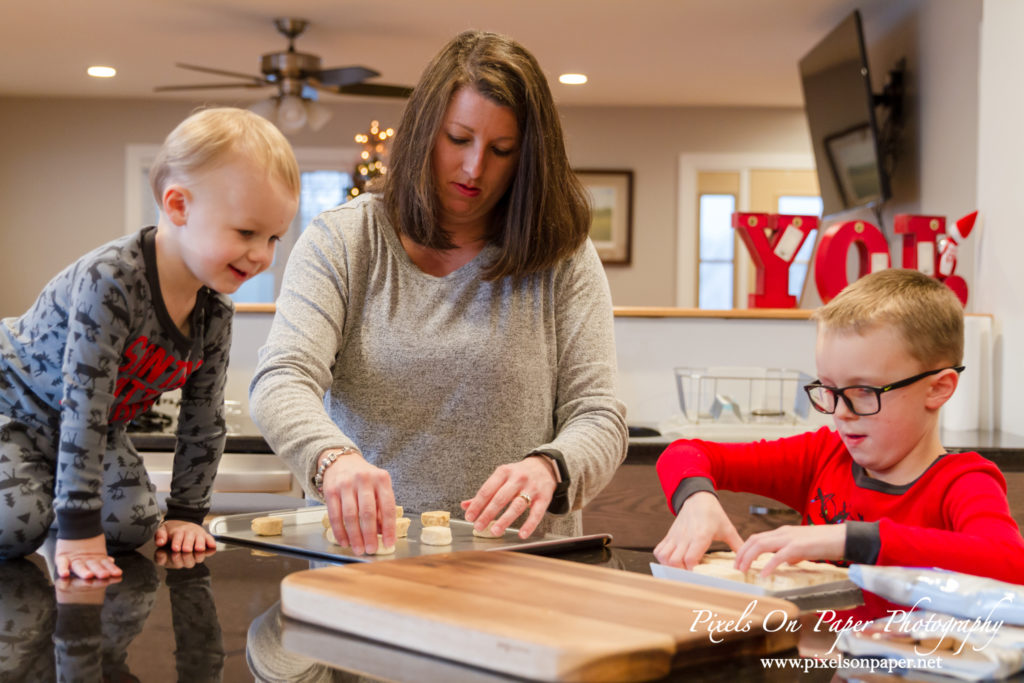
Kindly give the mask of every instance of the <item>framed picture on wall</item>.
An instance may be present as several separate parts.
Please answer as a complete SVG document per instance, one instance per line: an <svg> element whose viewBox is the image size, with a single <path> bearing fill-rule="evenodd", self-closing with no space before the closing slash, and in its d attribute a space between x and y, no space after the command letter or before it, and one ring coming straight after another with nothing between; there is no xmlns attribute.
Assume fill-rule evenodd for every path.
<svg viewBox="0 0 1024 683"><path fill-rule="evenodd" d="M611 265L628 265L631 260L632 208L633 174L632 170L601 170L576 170L576 174L590 195L592 210L592 220L590 236L603 263Z"/></svg>

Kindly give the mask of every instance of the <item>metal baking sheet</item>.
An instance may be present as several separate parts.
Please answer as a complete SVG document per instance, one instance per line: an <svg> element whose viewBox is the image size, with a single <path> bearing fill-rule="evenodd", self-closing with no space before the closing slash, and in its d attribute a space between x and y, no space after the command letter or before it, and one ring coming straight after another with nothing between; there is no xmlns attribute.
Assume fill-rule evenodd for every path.
<svg viewBox="0 0 1024 683"><path fill-rule="evenodd" d="M435 546L419 543L421 528L419 512L406 511L411 521L407 537L396 539L395 554L374 556L352 554L350 548L335 545L326 541L322 519L326 512L326 506L319 505L294 509L232 515L216 517L208 523L210 532L219 540L313 556L332 561L372 562L466 550L510 550L544 554L556 554L584 548L607 545L612 539L611 534L597 534L569 537L552 534L536 535L524 540L516 535L518 529L508 528L502 538L492 539L473 537L471 523L453 519L450 523L453 539L451 545ZM280 517L283 522L283 534L276 536L259 536L251 530L251 521L259 517Z"/></svg>

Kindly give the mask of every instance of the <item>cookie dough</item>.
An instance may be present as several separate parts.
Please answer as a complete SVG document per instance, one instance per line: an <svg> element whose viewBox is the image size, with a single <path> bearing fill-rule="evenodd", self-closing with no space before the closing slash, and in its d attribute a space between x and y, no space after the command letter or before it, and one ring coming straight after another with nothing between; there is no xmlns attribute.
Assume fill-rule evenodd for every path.
<svg viewBox="0 0 1024 683"><path fill-rule="evenodd" d="M440 546L452 544L452 536L451 529L446 526L427 526L422 529L420 540L423 544Z"/></svg>
<svg viewBox="0 0 1024 683"><path fill-rule="evenodd" d="M260 536L272 536L281 535L283 530L283 519L280 517L272 517L267 516L255 518L251 522L251 530Z"/></svg>
<svg viewBox="0 0 1024 683"><path fill-rule="evenodd" d="M408 536L408 530L411 523L411 519L406 517L401 517L396 520L396 537L401 538Z"/></svg>
<svg viewBox="0 0 1024 683"><path fill-rule="evenodd" d="M378 533L377 538L377 546L376 551L369 554L376 555L389 555L395 553L395 546L385 546L383 542L382 535Z"/></svg>
<svg viewBox="0 0 1024 683"><path fill-rule="evenodd" d="M758 586L772 590L784 590L807 587L829 582L847 579L847 570L824 562L801 561L794 565L783 564L775 568L769 576L761 578L759 575L774 553L762 553L752 563L747 572L741 572L733 567L735 560L735 553L731 551L720 551L706 554L699 565L695 566L693 571L705 575L732 580Z"/></svg>
<svg viewBox="0 0 1024 683"><path fill-rule="evenodd" d="M479 531L474 527L472 531L473 536L481 538L493 539L498 538L502 538L504 534L497 535L493 534L490 530L490 524L483 531Z"/></svg>
<svg viewBox="0 0 1024 683"><path fill-rule="evenodd" d="M377 555L389 555L395 553L395 546L385 546L382 537L379 533L377 536L377 548L375 552L368 554ZM342 547L350 547L348 546L342 546L338 542L331 528L324 529L324 538L330 543Z"/></svg>
<svg viewBox="0 0 1024 683"><path fill-rule="evenodd" d="M432 527L448 527L450 524L450 513L447 511L430 511L421 513L421 526L425 528Z"/></svg>

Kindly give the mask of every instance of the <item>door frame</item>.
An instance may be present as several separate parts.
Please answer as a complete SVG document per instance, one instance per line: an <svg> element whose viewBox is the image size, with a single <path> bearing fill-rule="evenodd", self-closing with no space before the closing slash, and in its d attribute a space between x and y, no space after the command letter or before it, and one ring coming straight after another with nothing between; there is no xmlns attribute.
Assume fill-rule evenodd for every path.
<svg viewBox="0 0 1024 683"><path fill-rule="evenodd" d="M677 243L675 305L681 308L696 308L698 304L695 271L698 261L693 250L693 245L697 244L698 218L697 174L701 171L736 171L740 177L740 193L737 199L737 211L749 211L750 195L750 172L754 170L815 170L813 154L710 153L706 154L680 154L679 161L678 211L676 238ZM737 292L748 290L747 268L737 268ZM744 253L737 264L748 258Z"/></svg>

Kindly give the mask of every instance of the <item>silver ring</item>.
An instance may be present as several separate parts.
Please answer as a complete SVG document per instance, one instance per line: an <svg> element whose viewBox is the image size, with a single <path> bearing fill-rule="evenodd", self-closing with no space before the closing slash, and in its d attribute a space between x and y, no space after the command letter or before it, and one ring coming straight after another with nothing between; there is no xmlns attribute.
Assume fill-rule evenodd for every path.
<svg viewBox="0 0 1024 683"><path fill-rule="evenodd" d="M530 495L524 492L520 492L517 496L525 500L527 507L530 507L532 503L532 499Z"/></svg>

